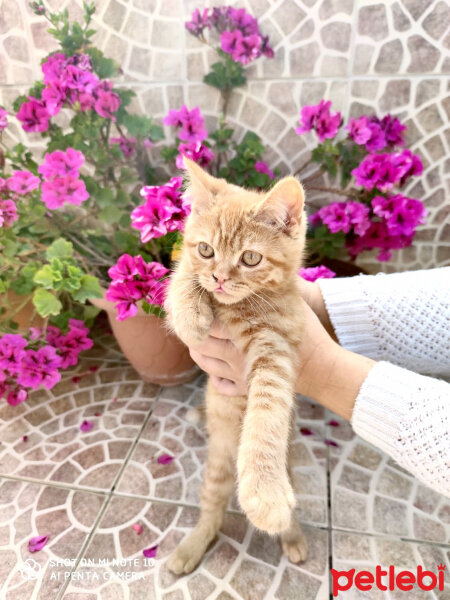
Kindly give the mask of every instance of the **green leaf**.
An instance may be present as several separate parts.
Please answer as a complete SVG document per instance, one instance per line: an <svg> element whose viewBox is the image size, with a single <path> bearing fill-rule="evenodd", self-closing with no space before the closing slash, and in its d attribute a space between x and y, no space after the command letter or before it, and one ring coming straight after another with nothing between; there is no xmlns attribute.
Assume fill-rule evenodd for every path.
<svg viewBox="0 0 450 600"><path fill-rule="evenodd" d="M151 304L145 301L142 302L142 307L145 313L148 314L152 314L158 317L163 318L166 316L166 312L164 310L162 306L156 305Z"/></svg>
<svg viewBox="0 0 450 600"><path fill-rule="evenodd" d="M65 259L73 257L73 247L72 243L67 241L62 238L59 238L53 242L46 252L46 256L49 261L55 258Z"/></svg>
<svg viewBox="0 0 450 600"><path fill-rule="evenodd" d="M89 298L103 298L103 292L98 280L96 277L89 275L84 275L81 279L81 286L76 292L72 293L72 297L76 300L83 303Z"/></svg>
<svg viewBox="0 0 450 600"><path fill-rule="evenodd" d="M109 224L117 223L121 219L122 211L116 205L112 205L104 208L99 212L99 218L106 223Z"/></svg>
<svg viewBox="0 0 450 600"><path fill-rule="evenodd" d="M34 283L36 283L42 286L47 289L52 289L54 281L54 273L50 265L44 265L41 269L36 272L33 279Z"/></svg>
<svg viewBox="0 0 450 600"><path fill-rule="evenodd" d="M33 303L39 315L45 318L51 315L55 315L59 314L62 308L62 304L57 297L50 292L42 288L38 288L35 292L33 298Z"/></svg>
<svg viewBox="0 0 450 600"><path fill-rule="evenodd" d="M114 197L114 193L112 189L106 188L102 188L97 191L95 196L95 200L99 207L103 209L107 208L113 203Z"/></svg>

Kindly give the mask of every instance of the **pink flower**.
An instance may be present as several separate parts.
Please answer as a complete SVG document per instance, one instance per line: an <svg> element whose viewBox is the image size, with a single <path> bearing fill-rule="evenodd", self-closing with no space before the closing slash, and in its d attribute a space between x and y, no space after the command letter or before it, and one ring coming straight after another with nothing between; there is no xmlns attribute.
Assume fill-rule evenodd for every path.
<svg viewBox="0 0 450 600"><path fill-rule="evenodd" d="M163 454L157 458L157 462L162 465L166 465L171 463L174 459L174 457L170 455L166 454Z"/></svg>
<svg viewBox="0 0 450 600"><path fill-rule="evenodd" d="M66 89L59 80L55 80L47 84L47 85L42 92L42 98L45 103L46 109L49 115L53 116L59 113L65 101L66 97Z"/></svg>
<svg viewBox="0 0 450 600"><path fill-rule="evenodd" d="M13 223L18 220L17 208L13 200L2 200L0 197L0 228L3 227L7 228L12 226Z"/></svg>
<svg viewBox="0 0 450 600"><path fill-rule="evenodd" d="M120 105L120 97L114 92L100 88L97 88L96 93L96 100L94 106L96 112L102 117L112 119L114 122L116 119L114 113L119 109Z"/></svg>
<svg viewBox="0 0 450 600"><path fill-rule="evenodd" d="M44 102L31 97L30 96L28 101L22 104L16 116L18 120L22 121L22 127L25 131L42 132L48 130L50 115Z"/></svg>
<svg viewBox="0 0 450 600"><path fill-rule="evenodd" d="M7 127L8 123L7 117L8 113L4 108L0 106L0 132L4 130Z"/></svg>
<svg viewBox="0 0 450 600"><path fill-rule="evenodd" d="M147 558L154 558L156 555L158 547L158 545L156 545L154 546L143 550L143 555Z"/></svg>
<svg viewBox="0 0 450 600"><path fill-rule="evenodd" d="M57 355L54 347L50 346L45 346L36 351L31 349L27 350L21 362L21 371L16 379L19 384L36 390L41 384L49 390L60 380L61 376L58 370L62 362L61 357Z"/></svg>
<svg viewBox="0 0 450 600"><path fill-rule="evenodd" d="M43 182L42 187L42 201L46 204L47 208L53 210L59 208L67 202L76 205L80 205L89 198L89 194L86 189L84 181L72 176L65 176L61 177L56 177L52 180Z"/></svg>
<svg viewBox="0 0 450 600"><path fill-rule="evenodd" d="M7 185L9 189L15 192L20 195L26 194L32 191L38 187L41 183L39 177L35 176L29 171L15 171L12 177L7 179Z"/></svg>
<svg viewBox="0 0 450 600"><path fill-rule="evenodd" d="M245 65L251 62L261 55L260 47L261 49L262 38L256 33L249 35L243 35L242 30L236 29L233 31L224 31L221 35L221 49L225 52L231 55L233 60L242 64Z"/></svg>
<svg viewBox="0 0 450 600"><path fill-rule="evenodd" d="M261 173L267 174L270 178L270 179L274 179L274 174L272 170L270 169L266 163L262 161L257 161L259 162L255 162L254 167L255 170Z"/></svg>
<svg viewBox="0 0 450 600"><path fill-rule="evenodd" d="M177 135L182 140L190 142L202 142L208 135L204 122L204 118L197 106L190 111L185 104L178 111L171 109L163 120L164 124L182 128Z"/></svg>
<svg viewBox="0 0 450 600"><path fill-rule="evenodd" d="M116 265L110 268L108 273L112 280L106 295L106 299L114 303L117 311L117 320L123 320L137 315L137 302L143 300L153 305L163 305L167 280L165 279L170 271L158 262L145 263L141 256L132 256L124 254L119 259Z"/></svg>
<svg viewBox="0 0 450 600"><path fill-rule="evenodd" d="M337 134L341 121L341 114L337 112L333 114L330 111L331 102L322 99L318 105L314 106L306 106L302 108L301 115L300 126L294 131L300 135L306 132L310 131L314 128L321 143L327 138L333 138Z"/></svg>
<svg viewBox="0 0 450 600"><path fill-rule="evenodd" d="M110 144L118 144L122 152L125 157L129 157L133 155L136 151L135 145L137 141L136 138L131 137L128 139L122 136L115 138L110 138Z"/></svg>
<svg viewBox="0 0 450 600"><path fill-rule="evenodd" d="M183 156L188 157L201 166L204 167L208 166L214 158L214 154L211 149L200 142L191 142L186 144L181 143L178 147L179 154L176 158L176 165L178 169L184 169Z"/></svg>
<svg viewBox="0 0 450 600"><path fill-rule="evenodd" d="M16 374L20 372L22 359L25 355L25 348L27 345L27 340L18 334L5 334L0 339L0 369L6 370L12 375Z"/></svg>
<svg viewBox="0 0 450 600"><path fill-rule="evenodd" d="M59 328L52 326L48 326L46 338L49 344L57 349L61 359L61 368L64 369L77 364L79 355L81 351L89 349L93 346L93 341L88 337L89 329L85 326L83 322L75 319L69 319L69 329L67 333L63 334Z"/></svg>
<svg viewBox="0 0 450 600"><path fill-rule="evenodd" d="M53 177L61 176L70 176L76 178L79 176L79 170L84 162L84 156L82 152L68 147L66 151L57 150L51 153L46 153L44 164L40 165L38 169L45 179L49 179Z"/></svg>
<svg viewBox="0 0 450 600"><path fill-rule="evenodd" d="M385 219L388 230L391 235L396 235L409 236L413 235L418 225L424 223L424 219L426 212L424 205L417 199L406 197L400 194L385 198L381 196L377 196L372 199L372 206L375 214Z"/></svg>
<svg viewBox="0 0 450 600"><path fill-rule="evenodd" d="M349 131L349 136L356 144L361 145L365 145L370 138L372 133L370 127L370 121L368 117L362 116L359 119L351 118L348 125L346 127Z"/></svg>
<svg viewBox="0 0 450 600"><path fill-rule="evenodd" d="M143 530L142 526L141 525L136 523L132 525L132 529L136 532L137 535L141 535Z"/></svg>
<svg viewBox="0 0 450 600"><path fill-rule="evenodd" d="M299 274L305 280L313 282L320 278L334 278L337 274L323 265L319 265L321 266L300 269Z"/></svg>
<svg viewBox="0 0 450 600"><path fill-rule="evenodd" d="M12 406L16 406L26 400L28 396L28 394L26 390L22 388L17 388L12 391L9 392L6 399L7 403Z"/></svg>
<svg viewBox="0 0 450 600"><path fill-rule="evenodd" d="M403 152L387 154L371 154L365 157L358 167L352 170L351 174L355 177L357 184L363 186L369 191L376 187L382 191L387 191L393 188L397 184L402 185L410 176L422 174L423 166L419 156L412 154L410 150L403 150Z"/></svg>
<svg viewBox="0 0 450 600"><path fill-rule="evenodd" d="M366 232L370 225L369 208L363 204L358 202L348 201L350 202L335 202L323 207L309 218L314 226L321 222L323 222L333 234L342 231L347 234L352 230L358 235L362 235Z"/></svg>
<svg viewBox="0 0 450 600"><path fill-rule="evenodd" d="M56 53L49 56L46 61L42 64L41 68L44 75L44 84L48 85L56 80L60 80L63 75L65 69L66 61L66 56L62 53Z"/></svg>
<svg viewBox="0 0 450 600"><path fill-rule="evenodd" d="M195 36L201 35L203 31L206 27L211 28L211 24L209 20L209 9L205 8L201 14L199 9L194 10L191 17L191 21L186 22L185 25L186 29Z"/></svg>
<svg viewBox="0 0 450 600"><path fill-rule="evenodd" d="M30 539L28 543L28 550L33 553L37 551L40 551L47 543L49 539L49 535L45 535L47 536L41 536L35 537Z"/></svg>
<svg viewBox="0 0 450 600"><path fill-rule="evenodd" d="M190 207L187 201L183 196L181 189L182 181L182 177L172 177L168 183L162 186L146 186L142 188L140 193L147 200L144 204L134 209L131 214L132 227L141 231L141 242L146 243L151 239L161 237L172 231L183 230L183 223L190 211Z"/></svg>

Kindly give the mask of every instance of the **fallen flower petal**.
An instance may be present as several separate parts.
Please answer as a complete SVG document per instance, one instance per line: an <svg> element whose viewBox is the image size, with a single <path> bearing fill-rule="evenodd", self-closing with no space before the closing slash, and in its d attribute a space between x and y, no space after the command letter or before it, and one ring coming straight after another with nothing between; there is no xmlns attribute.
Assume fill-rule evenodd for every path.
<svg viewBox="0 0 450 600"><path fill-rule="evenodd" d="M81 381L82 377L80 376L76 376L72 377L72 382L75 384L79 383Z"/></svg>
<svg viewBox="0 0 450 600"><path fill-rule="evenodd" d="M22 441L24 442L28 441L28 437L29 436L25 435L22 437Z"/></svg>
<svg viewBox="0 0 450 600"><path fill-rule="evenodd" d="M143 530L142 526L139 524L133 524L132 527L133 530L136 531L137 535L141 535Z"/></svg>
<svg viewBox="0 0 450 600"><path fill-rule="evenodd" d="M143 555L148 558L154 558L156 555L158 547L158 545L156 545L154 546L143 550Z"/></svg>
<svg viewBox="0 0 450 600"><path fill-rule="evenodd" d="M340 425L341 424L337 421L332 419L327 423L326 424L326 425L334 427L339 427Z"/></svg>
<svg viewBox="0 0 450 600"><path fill-rule="evenodd" d="M98 371L99 367L99 366L96 365L94 366L89 367L89 371L94 372Z"/></svg>
<svg viewBox="0 0 450 600"><path fill-rule="evenodd" d="M338 443L334 441L329 439L325 439L324 441L325 445L336 447L339 447L339 445Z"/></svg>
<svg viewBox="0 0 450 600"><path fill-rule="evenodd" d="M46 545L49 539L48 535L44 536L38 536L30 539L28 543L28 548L30 552L34 552L39 551Z"/></svg>
<svg viewBox="0 0 450 600"><path fill-rule="evenodd" d="M174 460L174 457L167 454L162 454L162 455L158 457L157 461L159 464L166 465L170 463Z"/></svg>
<svg viewBox="0 0 450 600"><path fill-rule="evenodd" d="M86 432L90 431L93 427L93 423L89 421L85 420L84 420L81 425L80 428L81 431Z"/></svg>
<svg viewBox="0 0 450 600"><path fill-rule="evenodd" d="M308 428L300 428L300 433L305 436L309 436L313 435L313 432Z"/></svg>
<svg viewBox="0 0 450 600"><path fill-rule="evenodd" d="M99 417L103 415L101 414L103 413L98 412L94 413L95 418L96 417Z"/></svg>

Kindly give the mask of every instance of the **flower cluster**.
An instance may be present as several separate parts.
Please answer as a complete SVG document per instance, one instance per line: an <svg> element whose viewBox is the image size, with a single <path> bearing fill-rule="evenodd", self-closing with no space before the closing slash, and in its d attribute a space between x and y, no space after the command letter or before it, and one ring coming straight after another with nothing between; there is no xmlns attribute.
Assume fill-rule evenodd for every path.
<svg viewBox="0 0 450 600"><path fill-rule="evenodd" d="M397 119L388 114L381 120L374 115L370 117L362 116L358 119L351 118L346 128L349 132L349 136L357 145L364 145L367 151L372 152L383 149L387 146L391 147L404 145L405 141L403 137L403 132L407 128Z"/></svg>
<svg viewBox="0 0 450 600"><path fill-rule="evenodd" d="M358 185L363 186L367 191L377 188L383 192L390 190L396 185L403 185L409 176L420 175L423 171L423 166L419 156L412 154L410 150L404 150L401 152L374 154L369 154L360 164L357 168L353 169L351 173L355 178Z"/></svg>
<svg viewBox="0 0 450 600"><path fill-rule="evenodd" d="M183 141L178 145L178 150L179 154L176 158L176 164L178 168L183 168L183 156L190 158L202 166L208 166L214 158L213 152L203 142L208 135L205 125L204 118L199 108L195 107L190 111L185 104L178 110L171 109L163 120L164 125L177 127L179 130L177 133L178 138Z"/></svg>
<svg viewBox="0 0 450 600"><path fill-rule="evenodd" d="M313 282L320 278L333 278L337 275L335 272L323 265L318 265L320 266L314 267L304 268L300 269L299 274L301 277L307 281Z"/></svg>
<svg viewBox="0 0 450 600"><path fill-rule="evenodd" d="M7 117L8 113L4 108L0 106L0 132L4 130L8 125L8 122Z"/></svg>
<svg viewBox="0 0 450 600"><path fill-rule="evenodd" d="M221 50L232 57L233 61L246 65L263 55L269 58L273 58L274 54L273 50L270 46L268 36L263 36L259 28L257 19L250 14L243 8L238 9L229 6L211 8L206 8L201 12L197 9L193 13L190 21L186 23L186 29L196 37L202 37L205 29L215 29L220 36L220 42Z"/></svg>
<svg viewBox="0 0 450 600"><path fill-rule="evenodd" d="M40 179L28 171L15 171L13 175L6 179L0 177L0 227L8 228L12 226L14 222L18 220L17 203L19 197L28 194L38 187L40 183Z"/></svg>
<svg viewBox="0 0 450 600"><path fill-rule="evenodd" d="M321 143L327 138L335 138L341 122L341 115L339 112L331 113L330 111L331 101L321 100L319 104L314 106L304 106L301 111L301 115L300 126L295 130L297 134L301 135L314 129Z"/></svg>
<svg viewBox="0 0 450 600"><path fill-rule="evenodd" d="M14 406L26 400L29 389L36 389L41 386L51 389L61 378L60 370L77 364L79 352L92 347L93 343L88 336L89 330L82 321L70 318L68 332L63 334L59 328L52 326L48 327L45 337L43 330L36 328L30 328L30 341L18 334L5 334L0 339L0 398L5 396L8 403Z"/></svg>
<svg viewBox="0 0 450 600"><path fill-rule="evenodd" d="M30 96L27 101L23 102L16 116L22 123L24 131L43 132L49 128L50 118L59 113L63 106L67 105L83 112L92 110L102 117L115 120L114 113L119 109L121 101L119 95L113 91L112 82L101 80L94 74L90 57L86 54L77 54L67 57L62 53L54 53L42 65L45 86L40 99Z"/></svg>
<svg viewBox="0 0 450 600"><path fill-rule="evenodd" d="M347 234L351 231L358 235L362 236L366 233L370 226L369 208L364 204L351 201L347 202L334 202L321 208L309 218L312 225L317 225L321 222L326 225L333 234L341 231Z"/></svg>
<svg viewBox="0 0 450 600"><path fill-rule="evenodd" d="M62 151L58 150L45 155L45 162L38 169L44 179L42 186L42 201L46 204L47 208L52 210L60 208L63 204L68 203L76 205L80 205L89 198L84 181L79 178L80 176L79 170L84 161L83 153L69 147L66 151Z"/></svg>
<svg viewBox="0 0 450 600"><path fill-rule="evenodd" d="M141 190L141 195L146 199L144 204L134 209L131 214L132 228L140 230L141 242L146 243L152 239L161 237L170 232L179 231L183 230L184 220L190 212L190 203L183 194L181 189L182 185L182 177L172 177L167 184L159 186L144 186Z"/></svg>
<svg viewBox="0 0 450 600"><path fill-rule="evenodd" d="M140 255L134 257L124 253L119 259L116 265L110 268L108 273L112 281L106 294L106 299L114 303L118 313L117 320L124 320L137 314L138 310L137 303L142 300L151 305L162 306L168 281L169 269L157 262L146 263Z"/></svg>

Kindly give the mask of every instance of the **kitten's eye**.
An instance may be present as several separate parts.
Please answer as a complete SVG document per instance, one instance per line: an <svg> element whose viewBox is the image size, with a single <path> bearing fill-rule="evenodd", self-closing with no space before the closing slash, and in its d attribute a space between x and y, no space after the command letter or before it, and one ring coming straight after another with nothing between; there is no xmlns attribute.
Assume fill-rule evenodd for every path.
<svg viewBox="0 0 450 600"><path fill-rule="evenodd" d="M208 244L204 242L200 242L198 245L198 250L200 255L205 258L212 258L214 255L214 249Z"/></svg>
<svg viewBox="0 0 450 600"><path fill-rule="evenodd" d="M263 256L259 253L254 251L246 251L242 254L241 261L247 266L248 266L252 267L258 265L261 261Z"/></svg>

